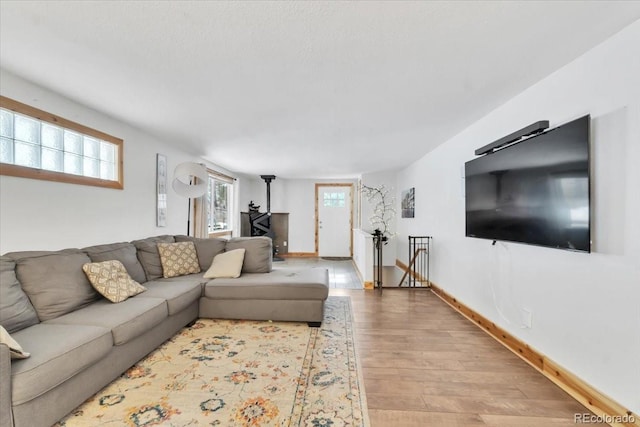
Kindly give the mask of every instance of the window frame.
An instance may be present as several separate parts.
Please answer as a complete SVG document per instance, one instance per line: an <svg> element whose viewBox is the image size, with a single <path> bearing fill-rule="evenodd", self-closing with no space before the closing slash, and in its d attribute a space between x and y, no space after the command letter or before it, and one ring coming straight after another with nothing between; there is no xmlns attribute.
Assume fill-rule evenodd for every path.
<svg viewBox="0 0 640 427"><path fill-rule="evenodd" d="M110 143L116 146L117 159L115 163L117 167L116 180L110 180L41 169L0 162L0 175L4 175L17 177L92 186L115 189L124 189L124 167L123 150L124 141L121 139L42 110L0 95L0 107L18 114L27 116L45 123L66 129Z"/></svg>
<svg viewBox="0 0 640 427"><path fill-rule="evenodd" d="M234 186L235 178L231 177L211 169L207 168L208 178L208 188L207 192L209 193L209 183L217 181L221 182L229 186L227 196L227 215L228 219L227 228L223 230L209 230L209 218L207 218L207 229L209 237L215 237L232 236L234 231L235 184ZM211 189L212 199L208 200L208 205L207 209L211 209L210 215L213 219L215 189Z"/></svg>

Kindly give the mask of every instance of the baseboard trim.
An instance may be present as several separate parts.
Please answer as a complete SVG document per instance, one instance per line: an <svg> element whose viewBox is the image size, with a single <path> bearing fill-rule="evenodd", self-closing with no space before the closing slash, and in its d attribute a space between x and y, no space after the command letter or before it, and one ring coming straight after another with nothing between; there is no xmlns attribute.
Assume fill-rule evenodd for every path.
<svg viewBox="0 0 640 427"><path fill-rule="evenodd" d="M576 400L582 404L605 422L612 426L640 427L640 417L616 402L547 357L487 319L464 304L438 286L431 282L431 291L456 310L522 359L539 371Z"/></svg>
<svg viewBox="0 0 640 427"><path fill-rule="evenodd" d="M353 265L360 282L363 284L363 288L366 289L374 289L372 281L365 281L361 271L359 269L354 259L352 259L352 263Z"/></svg>
<svg viewBox="0 0 640 427"><path fill-rule="evenodd" d="M279 254L278 256L285 258L307 258L318 257L317 253L313 252L290 252L286 254Z"/></svg>

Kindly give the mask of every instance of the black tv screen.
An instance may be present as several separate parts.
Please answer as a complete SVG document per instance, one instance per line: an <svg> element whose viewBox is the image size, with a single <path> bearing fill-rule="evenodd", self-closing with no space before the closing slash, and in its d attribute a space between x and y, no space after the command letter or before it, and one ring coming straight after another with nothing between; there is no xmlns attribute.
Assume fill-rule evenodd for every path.
<svg viewBox="0 0 640 427"><path fill-rule="evenodd" d="M591 245L590 230L590 115L578 119L465 163L465 178L466 236L494 240L508 241L578 251L590 252Z"/></svg>

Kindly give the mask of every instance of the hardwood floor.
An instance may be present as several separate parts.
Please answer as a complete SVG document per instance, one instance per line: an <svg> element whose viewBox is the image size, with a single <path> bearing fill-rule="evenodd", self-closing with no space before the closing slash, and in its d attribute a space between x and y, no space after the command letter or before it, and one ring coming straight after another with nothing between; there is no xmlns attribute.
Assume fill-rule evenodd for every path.
<svg viewBox="0 0 640 427"><path fill-rule="evenodd" d="M330 295L345 295L351 297L357 348L361 364L372 427L477 426L564 426L575 425L574 414L590 412L535 370L454 310L427 289L399 289L385 288L381 295L376 290L363 290L351 263L343 261L328 261L316 258L288 259L283 263L273 264L277 268L291 268L312 266L329 268L331 284ZM399 272L389 271L389 283L398 284Z"/></svg>
<svg viewBox="0 0 640 427"><path fill-rule="evenodd" d="M383 426L520 426L575 425L574 414L590 412L588 410L523 361L455 311L427 289L385 289L381 295L375 291L331 289L330 295L349 295L352 301L357 348L361 362L372 427Z"/></svg>

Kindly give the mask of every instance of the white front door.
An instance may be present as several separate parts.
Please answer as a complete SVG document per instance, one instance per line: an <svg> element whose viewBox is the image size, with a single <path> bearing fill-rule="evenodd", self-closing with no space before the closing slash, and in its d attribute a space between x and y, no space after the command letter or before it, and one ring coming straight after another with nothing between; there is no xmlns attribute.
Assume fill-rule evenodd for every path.
<svg viewBox="0 0 640 427"><path fill-rule="evenodd" d="M318 255L328 257L351 257L351 232L352 198L351 196L352 186L340 186L320 185L318 188L318 198L317 202L318 210L317 224L318 230Z"/></svg>

